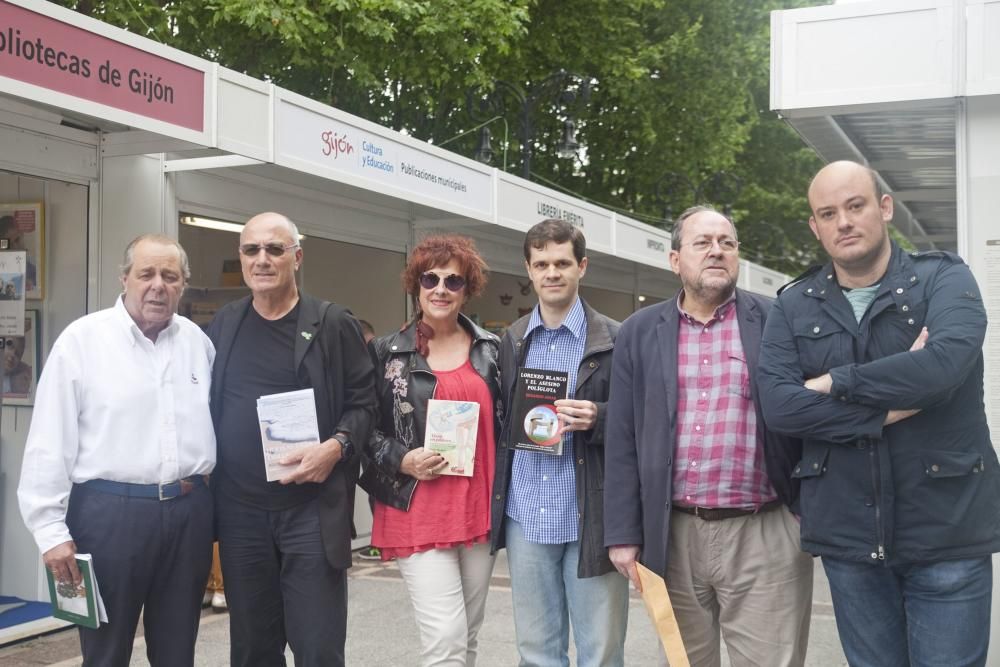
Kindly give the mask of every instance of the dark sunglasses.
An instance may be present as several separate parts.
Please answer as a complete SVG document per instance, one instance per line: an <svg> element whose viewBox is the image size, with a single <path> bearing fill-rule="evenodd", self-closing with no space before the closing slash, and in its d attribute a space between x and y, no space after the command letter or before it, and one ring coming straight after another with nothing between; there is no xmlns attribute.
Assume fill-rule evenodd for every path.
<svg viewBox="0 0 1000 667"><path fill-rule="evenodd" d="M298 247L298 244L284 245L280 243L269 243L267 244L244 244L239 247L240 252L246 256L254 257L263 249L269 256L276 257L280 257L288 250Z"/></svg>
<svg viewBox="0 0 1000 667"><path fill-rule="evenodd" d="M464 288L466 284L466 280L463 276L456 274L449 274L443 278L445 288L452 292L457 292ZM432 272L426 272L420 275L419 282L424 289L431 290L437 287L440 282L442 277Z"/></svg>

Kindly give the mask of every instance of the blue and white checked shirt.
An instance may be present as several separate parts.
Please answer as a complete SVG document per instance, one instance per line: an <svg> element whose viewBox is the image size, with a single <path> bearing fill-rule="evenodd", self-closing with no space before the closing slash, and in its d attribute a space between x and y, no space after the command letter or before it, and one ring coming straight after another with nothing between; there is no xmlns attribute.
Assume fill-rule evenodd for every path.
<svg viewBox="0 0 1000 667"><path fill-rule="evenodd" d="M576 541L578 537L578 505L576 500L573 436L572 432L563 435L563 452L561 456L521 450L514 451L511 482L506 511L508 516L522 525L525 539L530 542L545 544L562 544ZM582 302L578 297L562 324L556 329L545 328L537 304L532 312L525 336L532 335L524 367L566 372L569 376L568 398L574 398L579 366L586 346L586 320Z"/></svg>

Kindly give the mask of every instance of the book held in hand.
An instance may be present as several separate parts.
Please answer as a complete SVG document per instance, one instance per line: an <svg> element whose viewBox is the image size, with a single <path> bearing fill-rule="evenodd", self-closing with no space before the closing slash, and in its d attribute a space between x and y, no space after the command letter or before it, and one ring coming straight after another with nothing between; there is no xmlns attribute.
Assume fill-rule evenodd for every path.
<svg viewBox="0 0 1000 667"><path fill-rule="evenodd" d="M547 453L553 455L561 455L563 448L559 422L554 401L567 398L569 377L565 372L525 368L520 368L518 374L512 404L512 415L511 430L514 448L519 449Z"/></svg>
<svg viewBox="0 0 1000 667"><path fill-rule="evenodd" d="M297 464L282 464L280 460L289 455L319 444L320 440L314 394L314 390L310 388L301 390L262 396L256 400L264 457L266 476L268 482L278 481L295 471Z"/></svg>
<svg viewBox="0 0 1000 667"><path fill-rule="evenodd" d="M98 628L101 622L108 622L107 616L94 571L92 555L88 554L76 554L76 562L82 578L80 584L75 584L71 581L57 581L51 571L46 567L47 578L53 617L68 621L75 624L94 629Z"/></svg>
<svg viewBox="0 0 1000 667"><path fill-rule="evenodd" d="M479 402L457 401L430 399L428 403L424 448L439 454L446 460L447 464L439 474L472 477L474 470L475 455L478 430Z"/></svg>

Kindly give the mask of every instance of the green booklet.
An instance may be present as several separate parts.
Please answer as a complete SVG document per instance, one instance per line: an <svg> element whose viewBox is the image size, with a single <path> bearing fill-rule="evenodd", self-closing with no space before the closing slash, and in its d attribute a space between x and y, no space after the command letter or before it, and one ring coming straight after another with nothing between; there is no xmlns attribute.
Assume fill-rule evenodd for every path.
<svg viewBox="0 0 1000 667"><path fill-rule="evenodd" d="M76 554L76 561L82 577L80 584L69 582L57 582L50 570L46 569L50 597L52 604L52 615L57 618L92 629L98 628L101 622L107 622L107 615L100 594L94 570L92 556L88 554Z"/></svg>

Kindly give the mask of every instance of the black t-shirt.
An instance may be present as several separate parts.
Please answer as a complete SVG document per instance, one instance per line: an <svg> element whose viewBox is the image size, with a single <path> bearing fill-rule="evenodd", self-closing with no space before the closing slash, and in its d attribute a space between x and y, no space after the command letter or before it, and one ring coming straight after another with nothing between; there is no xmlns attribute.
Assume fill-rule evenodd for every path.
<svg viewBox="0 0 1000 667"><path fill-rule="evenodd" d="M219 492L228 497L268 511L278 511L290 508L316 497L320 485L313 483L285 485L266 481L261 437L255 402L260 396L303 389L310 387L306 373L300 378L294 366L294 350L299 304L279 320L270 321L262 318L251 305L235 337L225 371L218 447L219 461Z"/></svg>

